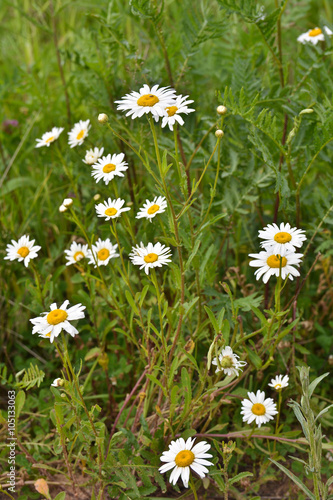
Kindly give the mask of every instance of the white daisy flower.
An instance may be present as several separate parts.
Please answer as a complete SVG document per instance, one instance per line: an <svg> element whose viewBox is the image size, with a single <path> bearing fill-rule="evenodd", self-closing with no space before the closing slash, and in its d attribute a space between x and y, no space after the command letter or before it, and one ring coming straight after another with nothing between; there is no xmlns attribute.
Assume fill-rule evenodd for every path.
<svg viewBox="0 0 333 500"><path fill-rule="evenodd" d="M172 132L174 124L177 122L181 125L185 124L184 123L184 119L180 116L183 113L188 114L196 110L187 106L195 101L191 100L186 100L188 96L184 96L180 95L175 97L175 101L170 105L165 108L166 113L162 120L162 128L164 128L167 124Z"/></svg>
<svg viewBox="0 0 333 500"><path fill-rule="evenodd" d="M303 254L291 252L287 252L283 247L280 254L276 254L270 249L262 251L258 254L249 254L250 258L254 256L255 260L249 262L249 266L258 268L255 272L256 279L259 280L263 275L263 282L267 283L270 277L274 275L278 277L280 273L280 265L281 267L281 276L283 280L288 276L290 280L300 275L299 271L292 266L299 265L303 256Z"/></svg>
<svg viewBox="0 0 333 500"><path fill-rule="evenodd" d="M51 304L50 308L50 312L43 312L41 316L29 320L34 326L32 332L32 334L38 333L42 338L49 338L52 344L54 340L58 336L63 329L73 337L80 332L69 322L86 317L83 311L86 307L81 304L78 304L67 309L69 302L67 299L58 309L56 303Z"/></svg>
<svg viewBox="0 0 333 500"><path fill-rule="evenodd" d="M100 159L93 165L93 169L91 174L95 179L97 184L102 178L106 185L116 176L124 177L123 172L128 169L128 164L124 160L125 155L122 153L116 154L104 156Z"/></svg>
<svg viewBox="0 0 333 500"><path fill-rule="evenodd" d="M90 120L89 119L85 121L81 120L77 123L74 126L70 132L68 132L68 144L69 144L71 148L75 147L79 145L82 145L85 139L88 135L89 130L91 126L90 124Z"/></svg>
<svg viewBox="0 0 333 500"><path fill-rule="evenodd" d="M289 377L288 375L282 376L283 375L279 375L274 378L271 381L268 385L273 388L277 391L281 390L287 387L288 385Z"/></svg>
<svg viewBox="0 0 333 500"><path fill-rule="evenodd" d="M104 151L104 147L100 148L96 147L94 149L90 149L86 151L85 159L81 160L85 163L89 165L91 165L95 164L100 157L102 157Z"/></svg>
<svg viewBox="0 0 333 500"><path fill-rule="evenodd" d="M99 203L98 205L95 205L96 212L98 217L104 217L106 221L116 218L120 216L122 212L130 211L130 207L126 207L122 208L125 202L125 201L120 198L113 200L109 197L108 200L103 203Z"/></svg>
<svg viewBox="0 0 333 500"><path fill-rule="evenodd" d="M132 248L132 251L129 256L133 264L140 266L140 270L144 268L146 274L148 275L150 268L159 267L168 263L171 262L171 252L170 248L165 246L158 242L154 245L153 243L148 243L147 247L144 246L142 242L138 245Z"/></svg>
<svg viewBox="0 0 333 500"><path fill-rule="evenodd" d="M221 352L218 357L218 362L215 356L212 361L212 365L217 365L216 373L220 371L224 372L228 376L234 375L239 376L239 372L242 372L242 367L248 364L244 361L239 361L239 355L235 354L230 346L226 346Z"/></svg>
<svg viewBox="0 0 333 500"><path fill-rule="evenodd" d="M94 264L95 267L108 264L111 258L119 257L119 255L116 251L118 246L117 244L113 245L108 237L104 242L99 238L95 245L92 245L92 253L89 249L88 253L88 257L90 258L89 264ZM96 266L95 258L97 262Z"/></svg>
<svg viewBox="0 0 333 500"><path fill-rule="evenodd" d="M89 253L88 246L87 244L84 245L73 241L70 247L70 249L67 249L63 252L65 253L67 262L66 263L67 267L69 265L75 264L84 258L87 258Z"/></svg>
<svg viewBox="0 0 333 500"><path fill-rule="evenodd" d="M60 135L64 129L65 128L61 128L53 127L51 131L43 134L41 139L36 139L37 145L34 147L39 148L45 146L49 147L51 143L55 141Z"/></svg>
<svg viewBox="0 0 333 500"><path fill-rule="evenodd" d="M273 419L278 412L276 407L276 403L270 398L265 399L265 392L258 390L256 394L252 392L248 392L249 399L244 399L242 402L242 408L241 413L243 416L243 422L250 424L254 421L260 429L261 425L266 423Z"/></svg>
<svg viewBox="0 0 333 500"><path fill-rule="evenodd" d="M155 119L165 115L165 107L172 106L175 96L175 90L168 87L157 88L160 86L156 85L151 88L146 84L137 92L133 91L125 96L120 100L115 102L119 104L117 107L118 110L127 111L126 116L132 116L132 119L143 116L144 114L151 113Z"/></svg>
<svg viewBox="0 0 333 500"><path fill-rule="evenodd" d="M186 442L182 437L176 440L171 442L167 451L164 451L160 458L161 462L167 462L159 468L159 472L164 473L172 469L173 469L169 479L171 484L175 485L180 476L185 487L188 488L190 473L190 469L197 473L202 479L209 471L206 466L211 466L213 463L205 459L212 458L212 455L206 452L211 449L211 445L204 441L197 443L194 447L195 438L188 438Z"/></svg>
<svg viewBox="0 0 333 500"><path fill-rule="evenodd" d="M306 236L303 234L305 231L301 229L297 229L296 227L292 228L289 223L281 223L280 227L276 223L268 224L264 229L259 231L259 238L266 240L261 243L261 246L267 249L271 248L275 254L280 254L284 247L287 251L296 251L296 248L302 247L303 243L306 239Z"/></svg>
<svg viewBox="0 0 333 500"><path fill-rule="evenodd" d="M39 246L34 246L35 240L29 240L29 235L23 235L18 241L12 240L11 244L7 244L6 250L7 254L3 259L12 261L17 259L19 262L24 261L25 267L28 267L30 260L36 258L38 255L38 251L42 248Z"/></svg>
<svg viewBox="0 0 333 500"><path fill-rule="evenodd" d="M165 197L160 196L156 197L155 197L153 201L150 201L147 199L142 208L141 207L136 217L137 218L146 218L152 222L152 218L154 218L157 214L165 212L165 211L167 207L167 202Z"/></svg>
<svg viewBox="0 0 333 500"><path fill-rule="evenodd" d="M297 39L299 42L304 44L308 42L310 42L315 45L320 41L324 41L325 39L324 35L321 29L317 27L316 28L309 30L305 33L301 34ZM328 36L331 36L333 33L327 26L323 26L325 31Z"/></svg>
<svg viewBox="0 0 333 500"><path fill-rule="evenodd" d="M51 386L55 387L59 387L63 385L63 379L59 378L56 378L51 385Z"/></svg>

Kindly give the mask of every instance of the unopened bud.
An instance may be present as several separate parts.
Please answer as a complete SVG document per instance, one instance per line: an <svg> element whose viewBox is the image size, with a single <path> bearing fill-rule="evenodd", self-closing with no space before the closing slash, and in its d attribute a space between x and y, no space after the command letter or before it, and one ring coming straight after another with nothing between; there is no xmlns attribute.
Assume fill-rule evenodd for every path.
<svg viewBox="0 0 333 500"><path fill-rule="evenodd" d="M97 201L101 198L101 195L97 193L97 195L96 193L93 198L96 202Z"/></svg>
<svg viewBox="0 0 333 500"><path fill-rule="evenodd" d="M310 108L307 108L303 110L298 114L301 115L306 114L310 114L314 112L314 110Z"/></svg>
<svg viewBox="0 0 333 500"><path fill-rule="evenodd" d="M64 200L62 204L63 206L68 207L72 205L73 203L73 199L71 198L68 198L64 199Z"/></svg>
<svg viewBox="0 0 333 500"><path fill-rule="evenodd" d="M222 138L224 136L224 132L222 130L218 129L217 131L216 129L215 136L218 138Z"/></svg>
<svg viewBox="0 0 333 500"><path fill-rule="evenodd" d="M62 204L59 208L59 212L63 213L63 212L67 211L67 207L63 205Z"/></svg>
<svg viewBox="0 0 333 500"><path fill-rule="evenodd" d="M227 109L224 105L221 105L217 107L217 113L220 115L224 115L226 114L228 110Z"/></svg>
<svg viewBox="0 0 333 500"><path fill-rule="evenodd" d="M102 113L98 115L98 121L103 124L108 122L109 118L107 117L109 116L104 113Z"/></svg>
<svg viewBox="0 0 333 500"><path fill-rule="evenodd" d="M333 355L331 355L333 354L329 355L328 360L329 365L333 365Z"/></svg>

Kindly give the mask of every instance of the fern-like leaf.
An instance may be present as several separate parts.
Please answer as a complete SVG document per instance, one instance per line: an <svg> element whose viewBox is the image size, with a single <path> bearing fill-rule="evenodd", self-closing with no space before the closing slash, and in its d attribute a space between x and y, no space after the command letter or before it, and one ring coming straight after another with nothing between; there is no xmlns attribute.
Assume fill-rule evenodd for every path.
<svg viewBox="0 0 333 500"><path fill-rule="evenodd" d="M39 370L38 366L30 363L30 367L18 373L16 376L17 380L23 372L24 374L22 380L17 382L17 387L19 388L28 390L32 388L36 385L39 387L44 378L45 374L42 370Z"/></svg>

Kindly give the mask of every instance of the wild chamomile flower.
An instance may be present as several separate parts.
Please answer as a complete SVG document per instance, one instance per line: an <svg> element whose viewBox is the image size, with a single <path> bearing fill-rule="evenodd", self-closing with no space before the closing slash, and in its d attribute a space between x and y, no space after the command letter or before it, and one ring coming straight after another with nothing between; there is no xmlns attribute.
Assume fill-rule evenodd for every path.
<svg viewBox="0 0 333 500"><path fill-rule="evenodd" d="M234 375L239 376L239 372L242 372L242 367L248 364L244 361L239 361L239 355L235 354L230 346L226 346L226 347L222 349L218 357L218 363L216 357L213 358L212 363L213 365L217 365L216 373L220 371L224 372L228 376Z"/></svg>
<svg viewBox="0 0 333 500"><path fill-rule="evenodd" d="M133 91L129 94L125 95L121 100L116 101L118 110L127 111L126 116L132 116L132 119L143 116L144 114L151 113L155 119L165 116L165 108L172 105L175 97L175 90L168 87L157 88L160 86L156 85L151 88L146 84L137 92Z"/></svg>
<svg viewBox="0 0 333 500"><path fill-rule="evenodd" d="M315 45L320 41L324 41L325 39L323 32L320 28L316 27L316 28L308 30L307 32L300 35L297 39L297 41L304 44L308 42L310 42ZM333 35L333 32L326 26L324 26L324 29L327 35L329 36Z"/></svg>
<svg viewBox="0 0 333 500"><path fill-rule="evenodd" d="M29 320L34 326L32 332L32 334L38 333L42 338L49 338L52 344L54 340L60 334L63 329L73 337L80 332L69 322L80 319L85 317L84 310L86 307L81 304L78 304L67 309L69 302L67 299L58 309L56 303L51 304L50 308L50 312L43 312L41 316Z"/></svg>
<svg viewBox="0 0 333 500"><path fill-rule="evenodd" d="M250 391L248 394L249 399L244 399L242 402L242 408L241 413L243 416L243 422L250 424L254 421L259 428L261 425L266 423L273 419L278 412L276 407L276 403L270 398L265 399L265 392L258 390L256 394Z"/></svg>
<svg viewBox="0 0 333 500"><path fill-rule="evenodd" d="M148 243L147 247L144 246L142 242L141 242L140 246L138 245L132 248L132 251L129 256L133 264L140 266L140 270L144 268L146 274L148 275L151 268L158 267L162 267L162 265L166 265L167 263L171 262L171 252L170 248L165 246L158 242L154 245L153 243Z"/></svg>
<svg viewBox="0 0 333 500"><path fill-rule="evenodd" d="M19 262L24 261L25 267L28 267L30 260L36 258L38 255L38 251L42 248L39 246L34 246L35 240L29 240L29 235L23 235L18 241L12 240L11 244L7 244L6 250L7 254L3 259L12 261L17 259Z"/></svg>
<svg viewBox="0 0 333 500"><path fill-rule="evenodd" d="M60 135L64 129L65 128L61 128L53 127L51 131L43 134L41 139L36 139L37 145L34 147L39 148L45 146L49 147L51 143L55 141Z"/></svg>
<svg viewBox="0 0 333 500"><path fill-rule="evenodd" d="M136 217L137 218L147 218L151 222L152 220L157 214L165 212L165 211L167 207L167 202L165 197L160 196L153 198L153 201L146 200L142 208L141 207Z"/></svg>
<svg viewBox="0 0 333 500"><path fill-rule="evenodd" d="M195 101L186 99L190 96L184 96L180 95L175 97L175 99L172 104L166 107L165 110L166 113L162 120L162 124L161 127L164 128L167 124L172 132L174 124L177 122L181 125L185 124L184 123L184 119L180 116L183 113L188 114L196 110L187 106Z"/></svg>
<svg viewBox="0 0 333 500"><path fill-rule="evenodd" d="M104 217L106 221L116 218L120 216L122 212L129 211L131 207L126 207L122 208L125 202L125 201L120 198L113 200L109 197L108 200L103 203L99 203L98 205L95 205L96 212L98 217Z"/></svg>
<svg viewBox="0 0 333 500"><path fill-rule="evenodd" d="M89 119L85 121L81 120L77 123L74 126L70 132L68 132L68 144L69 144L71 148L75 147L79 145L82 145L85 139L88 135L89 130L91 126L90 124L90 120Z"/></svg>
<svg viewBox="0 0 333 500"><path fill-rule="evenodd" d="M206 466L211 466L213 463L205 459L213 457L206 451L210 451L211 445L204 441L199 442L194 447L195 438L188 438L186 442L182 437L176 440L171 442L167 451L164 451L160 458L161 462L167 462L159 468L159 473L164 473L172 469L169 480L171 484L175 485L180 476L185 487L188 488L190 473L190 469L197 473L202 479L209 471Z"/></svg>
<svg viewBox="0 0 333 500"><path fill-rule="evenodd" d="M59 387L63 385L63 379L59 378L56 378L51 385L51 386L55 387Z"/></svg>
<svg viewBox="0 0 333 500"><path fill-rule="evenodd" d="M104 147L100 148L96 147L95 148L87 150L86 152L85 159L81 160L85 163L89 165L91 165L95 164L100 157L102 157L104 151Z"/></svg>
<svg viewBox="0 0 333 500"><path fill-rule="evenodd" d="M100 237L94 246L92 244L92 253L89 249L88 253L88 257L90 258L89 264L94 264L95 267L103 265L107 265L111 259L120 256L116 251L118 246L117 244L113 245L108 237L104 242ZM97 266L95 261L95 260L97 261Z"/></svg>
<svg viewBox="0 0 333 500"><path fill-rule="evenodd" d="M274 378L271 381L268 385L273 388L277 391L279 391L283 389L288 386L289 377L288 375L282 376L283 375L279 375Z"/></svg>
<svg viewBox="0 0 333 500"><path fill-rule="evenodd" d="M84 245L73 241L70 247L70 249L67 249L63 252L65 253L67 262L66 263L67 267L69 265L75 264L84 258L88 258L88 245L86 244Z"/></svg>
<svg viewBox="0 0 333 500"><path fill-rule="evenodd" d="M128 164L124 160L125 155L122 153L118 154L109 154L101 158L93 165L93 169L91 174L95 179L97 184L102 178L106 185L116 176L124 177L123 172L128 169Z"/></svg>
<svg viewBox="0 0 333 500"><path fill-rule="evenodd" d="M287 251L296 251L296 248L302 247L303 243L306 239L306 236L302 233L306 232L302 229L298 229L295 227L292 228L289 223L281 223L280 227L276 223L268 224L264 229L259 231L259 238L266 240L260 244L266 249L271 248L275 254L280 254L284 247Z"/></svg>
<svg viewBox="0 0 333 500"><path fill-rule="evenodd" d="M267 283L270 277L274 275L278 277L280 274L280 265L281 267L281 276L283 280L288 276L290 280L300 275L299 271L292 266L299 265L303 256L303 254L291 252L287 252L283 247L280 254L275 254L271 248L258 254L249 254L250 257L254 257L255 260L250 261L249 264L251 267L255 267L259 268L255 272L256 279L259 280L263 275L263 282Z"/></svg>

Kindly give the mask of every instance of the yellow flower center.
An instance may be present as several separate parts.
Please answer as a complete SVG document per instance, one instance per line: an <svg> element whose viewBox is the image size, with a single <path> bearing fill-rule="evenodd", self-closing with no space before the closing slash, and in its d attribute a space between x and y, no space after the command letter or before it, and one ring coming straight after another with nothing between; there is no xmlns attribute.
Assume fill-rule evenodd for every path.
<svg viewBox="0 0 333 500"><path fill-rule="evenodd" d="M101 249L97 254L98 260L104 261L105 260L109 257L110 253L108 249L104 248L105 249Z"/></svg>
<svg viewBox="0 0 333 500"><path fill-rule="evenodd" d="M160 206L156 204L153 204L147 211L148 214L151 215L157 212L160 208Z"/></svg>
<svg viewBox="0 0 333 500"><path fill-rule="evenodd" d="M322 30L319 28L314 28L316 29L312 29L308 34L310 37L314 37L319 35L322 34Z"/></svg>
<svg viewBox="0 0 333 500"><path fill-rule="evenodd" d="M193 463L194 459L195 461L195 456L193 452L189 450L183 450L178 453L175 458L175 462L178 467L186 467Z"/></svg>
<svg viewBox="0 0 333 500"><path fill-rule="evenodd" d="M281 389L282 385L280 384L276 384L274 387L276 390Z"/></svg>
<svg viewBox="0 0 333 500"><path fill-rule="evenodd" d="M52 142L54 140L54 136L52 136L44 141L47 143Z"/></svg>
<svg viewBox="0 0 333 500"><path fill-rule="evenodd" d="M20 248L17 252L20 256L24 258L28 255L30 251L29 250L26 246L24 246Z"/></svg>
<svg viewBox="0 0 333 500"><path fill-rule="evenodd" d="M51 332L47 333L46 332L45 337L50 337L51 333Z"/></svg>
<svg viewBox="0 0 333 500"><path fill-rule="evenodd" d="M287 264L287 259L284 257L282 257L282 261L281 262L281 257L278 253L277 255L271 255L266 261L268 266L272 268L280 268L280 266L281 264L281 267L285 267Z"/></svg>
<svg viewBox="0 0 333 500"><path fill-rule="evenodd" d="M77 251L74 255L74 260L76 261L80 261L83 257L84 259L84 255L83 252L79 251Z"/></svg>
<svg viewBox="0 0 333 500"><path fill-rule="evenodd" d="M279 232L274 236L274 240L279 243L283 243L282 244L289 242L292 238L292 237L289 233L285 232Z"/></svg>
<svg viewBox="0 0 333 500"><path fill-rule="evenodd" d="M105 215L109 216L113 216L117 214L118 211L114 208L109 208L105 211Z"/></svg>
<svg viewBox="0 0 333 500"><path fill-rule="evenodd" d="M65 311L61 309L56 309L52 311L47 315L47 322L52 325L56 325L64 321L65 321L68 316L68 313Z"/></svg>
<svg viewBox="0 0 333 500"><path fill-rule="evenodd" d="M109 163L110 164L106 164L103 168L103 172L105 173L109 173L116 170L116 165Z"/></svg>
<svg viewBox="0 0 333 500"><path fill-rule="evenodd" d="M148 254L144 257L144 261L147 263L152 263L157 261L158 259L158 255L154 253L150 253Z"/></svg>
<svg viewBox="0 0 333 500"><path fill-rule="evenodd" d="M178 107L176 106L169 106L171 107L167 107L166 110L168 114L169 117L174 116L178 109Z"/></svg>
<svg viewBox="0 0 333 500"><path fill-rule="evenodd" d="M266 411L266 409L264 405L260 403L255 403L252 407L252 413L259 416L265 415Z"/></svg>
<svg viewBox="0 0 333 500"><path fill-rule="evenodd" d="M85 130L81 130L78 134L77 136L77 140L83 139L81 138L83 137L85 132L83 131Z"/></svg>
<svg viewBox="0 0 333 500"><path fill-rule="evenodd" d="M224 368L231 368L233 366L233 362L232 358L228 356L224 356L222 359L221 363L221 367Z"/></svg>
<svg viewBox="0 0 333 500"><path fill-rule="evenodd" d="M155 104L159 102L159 100L157 96L150 94L146 94L142 96L137 100L137 104L140 106L147 107L151 107L155 105Z"/></svg>

